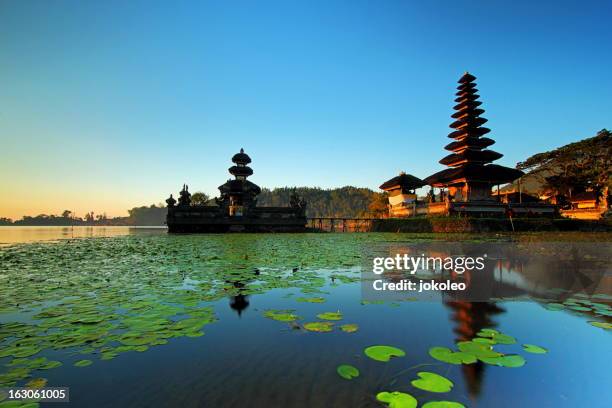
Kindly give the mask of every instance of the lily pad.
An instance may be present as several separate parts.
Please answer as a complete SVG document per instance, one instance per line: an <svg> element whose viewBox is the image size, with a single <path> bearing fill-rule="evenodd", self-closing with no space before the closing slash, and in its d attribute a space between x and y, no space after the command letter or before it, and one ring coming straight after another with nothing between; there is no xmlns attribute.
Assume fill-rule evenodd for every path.
<svg viewBox="0 0 612 408"><path fill-rule="evenodd" d="M395 391L397 392L381 392L376 395L376 399L381 402L387 403L389 408L417 408L417 400L413 396L409 394Z"/></svg>
<svg viewBox="0 0 612 408"><path fill-rule="evenodd" d="M522 367L525 363L525 359L522 356L514 354L509 354L507 355L503 355L496 357L490 357L480 358L480 360L488 364L499 366L501 367L516 368Z"/></svg>
<svg viewBox="0 0 612 408"><path fill-rule="evenodd" d="M503 354L494 351L490 345L469 341L457 342L457 345L460 351L473 355L479 359L486 358L493 358L501 356Z"/></svg>
<svg viewBox="0 0 612 408"><path fill-rule="evenodd" d="M25 384L26 387L31 388L40 388L44 387L47 383L47 379L43 378L36 378L29 381L29 382Z"/></svg>
<svg viewBox="0 0 612 408"><path fill-rule="evenodd" d="M431 347L429 351L430 356L439 361L440 361L452 364L471 364L477 362L477 357L473 354L468 353L460 351L458 352L454 352L450 349L445 347Z"/></svg>
<svg viewBox="0 0 612 408"><path fill-rule="evenodd" d="M340 328L341 330L347 333L353 333L357 331L358 331L359 327L357 324L343 324L345 325L341 325Z"/></svg>
<svg viewBox="0 0 612 408"><path fill-rule="evenodd" d="M284 322L292 322L300 319L300 317L294 314L294 310L268 310L264 312L264 317L274 320Z"/></svg>
<svg viewBox="0 0 612 408"><path fill-rule="evenodd" d="M379 345L367 347L364 351L365 355L374 360L383 362L387 362L393 357L401 357L405 356L405 352L398 348L391 346Z"/></svg>
<svg viewBox="0 0 612 408"><path fill-rule="evenodd" d="M560 303L549 303L545 305L545 308L551 311L559 311L565 309L565 305L564 305Z"/></svg>
<svg viewBox="0 0 612 408"><path fill-rule="evenodd" d="M426 403L421 407L424 408L464 408L466 407L462 404L457 402L449 401L431 401Z"/></svg>
<svg viewBox="0 0 612 408"><path fill-rule="evenodd" d="M337 367L337 372L341 377L345 379L350 380L359 376L359 371L356 367L349 365L344 364L346 365L341 365Z"/></svg>
<svg viewBox="0 0 612 408"><path fill-rule="evenodd" d="M78 362L74 363L74 366L79 367L86 367L92 364L93 363L91 360L83 359L85 360L76 361Z"/></svg>
<svg viewBox="0 0 612 408"><path fill-rule="evenodd" d="M451 381L444 377L435 373L427 372L418 372L417 375L421 378L411 381L411 384L415 387L427 391L440 393L445 392L449 392L452 388L454 384Z"/></svg>
<svg viewBox="0 0 612 408"><path fill-rule="evenodd" d="M300 298L296 298L296 301L304 303L323 303L325 302L325 298L319 297L306 298L304 297L298 297Z"/></svg>
<svg viewBox="0 0 612 408"><path fill-rule="evenodd" d="M535 354L545 354L549 351L548 350L542 347L536 345L530 344L523 344L523 349L527 352Z"/></svg>
<svg viewBox="0 0 612 408"><path fill-rule="evenodd" d="M588 323L592 325L593 326L607 330L612 329L612 323L603 322L595 321L589 321Z"/></svg>
<svg viewBox="0 0 612 408"><path fill-rule="evenodd" d="M334 321L341 320L343 316L342 313L338 312L326 312L317 315L317 318L324 320L330 320Z"/></svg>
<svg viewBox="0 0 612 408"><path fill-rule="evenodd" d="M331 332L333 327L334 323L330 322L311 322L309 323L305 323L303 326L305 330L316 332Z"/></svg>

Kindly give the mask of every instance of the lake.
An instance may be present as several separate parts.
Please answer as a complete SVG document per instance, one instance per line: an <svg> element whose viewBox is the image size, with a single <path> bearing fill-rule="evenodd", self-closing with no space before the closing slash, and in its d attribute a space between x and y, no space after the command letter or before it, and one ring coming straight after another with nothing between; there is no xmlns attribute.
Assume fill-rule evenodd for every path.
<svg viewBox="0 0 612 408"><path fill-rule="evenodd" d="M405 402L397 407L422 407L461 407L432 403L436 401L452 401L467 407L608 407L612 397L611 276L609 264L612 241L610 234L449 235L373 233L167 235L164 229L116 227L0 227L0 370L0 386L70 387L70 404L40 402L41 407L337 407L386 407L391 397ZM457 298L441 290L422 299L416 294L375 294L370 292L370 258L381 255L414 254L450 256L487 253L486 270L465 277L481 298ZM388 283L403 279L394 271L379 276ZM436 273L422 277L439 279Z"/></svg>

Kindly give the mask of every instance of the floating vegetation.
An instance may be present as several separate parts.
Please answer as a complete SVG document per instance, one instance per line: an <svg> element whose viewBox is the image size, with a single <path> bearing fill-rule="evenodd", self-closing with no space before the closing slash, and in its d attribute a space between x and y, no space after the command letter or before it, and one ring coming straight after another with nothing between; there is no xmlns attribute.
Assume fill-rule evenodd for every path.
<svg viewBox="0 0 612 408"><path fill-rule="evenodd" d="M332 322L312 322L308 323L304 323L303 328L309 331L316 332L331 332L333 328L334 323Z"/></svg>
<svg viewBox="0 0 612 408"><path fill-rule="evenodd" d="M341 320L343 317L342 313L338 312L328 312L322 313L317 315L317 318L324 320L330 320L334 321Z"/></svg>
<svg viewBox="0 0 612 408"><path fill-rule="evenodd" d="M505 355L501 355L496 357L484 357L479 359L488 364L494 365L502 367L515 368L521 367L525 364L525 360L522 356L514 354L509 354Z"/></svg>
<svg viewBox="0 0 612 408"><path fill-rule="evenodd" d="M367 347L364 351L365 355L374 360L383 362L387 362L393 357L401 357L405 356L405 352L398 348L391 346L379 345Z"/></svg>
<svg viewBox="0 0 612 408"><path fill-rule="evenodd" d="M396 392L381 392L376 395L376 399L381 402L387 403L389 408L417 408L417 401L412 395L405 393L394 391Z"/></svg>
<svg viewBox="0 0 612 408"><path fill-rule="evenodd" d="M94 363L90 360L85 359L75 362L74 365L76 367L86 367L91 365Z"/></svg>
<svg viewBox="0 0 612 408"><path fill-rule="evenodd" d="M82 239L14 245L0 248L0 262L3 268L0 278L0 315L25 313L26 318L18 321L3 320L0 326L0 359L8 359L0 364L0 386L12 386L27 379L32 371L53 369L62 366L62 361L50 361L40 355L49 351L65 353L66 362L75 353L90 361L108 361L130 352L145 352L154 347L160 347L179 337L196 338L204 335L205 326L217 320L211 303L231 296L261 294L273 289L292 289L309 295L295 300L307 303L325 303L323 287L329 283L329 276L322 276L318 268L342 265L347 268L358 266L361 261L352 240L348 246L344 237L331 236L324 240L317 236L305 235L289 236L293 244L281 246L292 249L279 251L277 236L220 236L203 238L198 236L169 239L164 235ZM266 310L264 318L290 323L300 319L293 310ZM359 280L358 269L350 272L336 270L332 279L337 283L352 283ZM306 325L305 330L324 332L332 331L332 324L320 322ZM309 247L304 251L295 251L296 247ZM335 319L336 315L331 314L324 317Z"/></svg>
<svg viewBox="0 0 612 408"><path fill-rule="evenodd" d="M25 384L26 387L31 388L40 388L44 387L47 383L47 379L43 378L36 378L29 381Z"/></svg>
<svg viewBox="0 0 612 408"><path fill-rule="evenodd" d="M424 408L464 408L466 407L462 404L457 402L449 401L431 401L426 403L421 407Z"/></svg>
<svg viewBox="0 0 612 408"><path fill-rule="evenodd" d="M559 311L565 309L565 305L558 303L549 303L545 305L546 309L553 311Z"/></svg>
<svg viewBox="0 0 612 408"><path fill-rule="evenodd" d="M300 298L296 298L296 301L304 303L323 303L325 302L325 298L319 297L313 297L309 298L303 297L298 297Z"/></svg>
<svg viewBox="0 0 612 408"><path fill-rule="evenodd" d="M459 351L460 352L455 352L448 348L444 347L432 347L429 351L430 356L437 360L448 363L457 365L462 364L471 364L477 362L477 357L473 354L468 353Z"/></svg>
<svg viewBox="0 0 612 408"><path fill-rule="evenodd" d="M523 350L530 353L537 354L544 354L548 353L548 350L542 347L536 345L530 344L523 344Z"/></svg>
<svg viewBox="0 0 612 408"><path fill-rule="evenodd" d="M507 345L516 343L516 339L514 337L501 333L494 329L489 329L485 328L478 332L477 335L482 338L488 338L491 340L487 343L494 344L507 344ZM471 341L475 341L478 339L474 339ZM480 340L481 343L484 340Z"/></svg>
<svg viewBox="0 0 612 408"><path fill-rule="evenodd" d="M300 317L293 313L296 310L266 310L264 313L264 317L274 320L284 322L293 322L300 319Z"/></svg>
<svg viewBox="0 0 612 408"><path fill-rule="evenodd" d="M359 376L359 371L356 367L349 365L344 364L337 367L337 372L340 376L341 377L345 379L350 380Z"/></svg>
<svg viewBox="0 0 612 408"><path fill-rule="evenodd" d="M441 393L450 391L454 385L451 381L444 377L435 373L429 372L418 372L417 374L419 378L411 381L412 386L419 389L431 392Z"/></svg>
<svg viewBox="0 0 612 408"><path fill-rule="evenodd" d="M612 323L603 322L595 321L589 321L588 323L593 326L596 327L608 330L612 329Z"/></svg>
<svg viewBox="0 0 612 408"><path fill-rule="evenodd" d="M341 325L340 328L343 332L349 333L353 333L357 331L358 331L359 327L357 324L343 324L345 325Z"/></svg>

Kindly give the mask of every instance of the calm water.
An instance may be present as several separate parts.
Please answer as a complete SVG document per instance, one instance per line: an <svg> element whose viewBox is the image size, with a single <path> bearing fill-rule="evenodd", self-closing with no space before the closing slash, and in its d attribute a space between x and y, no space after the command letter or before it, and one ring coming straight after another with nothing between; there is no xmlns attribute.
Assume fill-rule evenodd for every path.
<svg viewBox="0 0 612 408"><path fill-rule="evenodd" d="M0 384L20 386L39 378L47 379L47 386L70 386L71 404L43 404L39 406L104 407L384 407L375 397L381 391L399 391L413 395L420 402L443 400L459 402L468 407L608 407L612 398L612 332L587 322L610 322L611 278L608 264L611 238L604 235L519 236L513 244L507 236L485 238L508 246L492 264L489 276L523 300L471 302L441 296L431 301L400 300L372 302L363 299L361 277L365 252L371 249L392 253L413 248L430 253L445 253L445 237L429 235L375 234L200 235L172 236L161 230L136 230L118 227L69 235L64 228L0 229L0 267ZM524 356L525 364L517 369L482 363L453 365L432 358L428 353L435 345L455 349L458 341L472 340L484 328L492 328L517 339L516 344L495 344L495 351ZM449 392L435 393L419 389L410 384L422 370L443 375L455 384ZM371 345L390 345L404 350L406 355L384 363L367 358L362 350ZM304 323L322 321L316 314L338 311L343 315L330 332L305 331ZM348 381L335 372L339 364L350 364L360 369L360 377ZM529 354L522 349L525 342L547 348L547 354ZM551 253L549 240L563 240L566 246ZM358 324L358 330L349 334L339 328L345 324ZM277 321L270 316L300 316L293 322ZM462 236L461 240L482 241L482 236ZM587 242L587 247L572 247L576 239ZM547 297L550 288L557 298Z"/></svg>

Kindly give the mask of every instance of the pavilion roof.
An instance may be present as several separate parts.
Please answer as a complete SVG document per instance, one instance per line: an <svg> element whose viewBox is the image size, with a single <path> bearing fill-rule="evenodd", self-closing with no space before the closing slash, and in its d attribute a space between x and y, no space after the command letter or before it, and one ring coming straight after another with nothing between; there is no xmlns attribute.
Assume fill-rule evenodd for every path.
<svg viewBox="0 0 612 408"><path fill-rule="evenodd" d="M400 175L396 176L380 185L379 188L386 191L392 189L396 187L401 187L407 189L414 189L419 188L427 184L422 180L414 176L402 172Z"/></svg>

